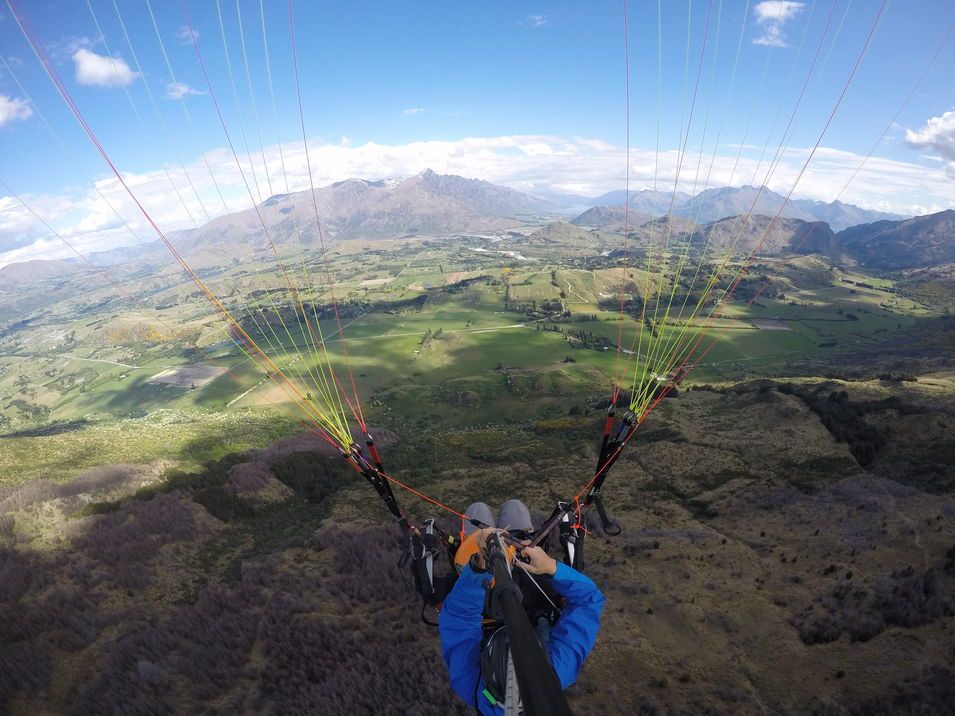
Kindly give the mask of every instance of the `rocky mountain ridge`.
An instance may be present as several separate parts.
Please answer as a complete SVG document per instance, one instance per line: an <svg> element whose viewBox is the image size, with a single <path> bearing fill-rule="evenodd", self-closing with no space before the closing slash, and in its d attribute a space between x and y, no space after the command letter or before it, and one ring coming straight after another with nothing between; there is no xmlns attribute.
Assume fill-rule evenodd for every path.
<svg viewBox="0 0 955 716"><path fill-rule="evenodd" d="M439 174L429 169L409 178L374 180L351 178L314 190L304 191L270 197L255 208L219 217L196 230L169 232L170 241L197 267L210 267L270 252L270 239L281 246L300 241L306 249L319 246L319 227L325 241L500 231L539 221L540 217L558 216L560 211L555 199L537 197L478 179ZM903 270L955 261L955 210L906 220L846 204L792 200L761 248L772 254L821 252L838 261L845 257L880 270ZM630 192L629 212L622 204L627 192L611 192L591 200L597 204L569 222L577 226L621 232L625 224L636 234L648 233L673 204L674 231L696 233L701 242L712 236L725 246L737 217L757 207L739 244L741 251L753 246L784 198L766 189L726 187L707 190L696 195L649 190ZM86 269L78 260L23 261L0 268L0 293L14 293L31 284ZM115 266L128 262L162 264L168 257L158 241L142 247L125 247L91 255L94 264ZM846 228L847 223L873 217L879 220ZM269 236L263 230L259 215L267 224ZM809 237L803 247L801 237Z"/></svg>
<svg viewBox="0 0 955 716"><path fill-rule="evenodd" d="M765 187L742 186L738 187L720 187L704 190L695 195L682 192L643 190L629 192L629 206L632 211L654 215L671 214L706 223L751 212L759 215L774 216L784 206L781 217L809 221L825 221L837 232L852 226L883 220L903 220L904 216L871 210L838 201L828 203L809 199L791 199L787 202L783 196ZM618 190L596 197L592 208L622 208L627 202L627 192Z"/></svg>

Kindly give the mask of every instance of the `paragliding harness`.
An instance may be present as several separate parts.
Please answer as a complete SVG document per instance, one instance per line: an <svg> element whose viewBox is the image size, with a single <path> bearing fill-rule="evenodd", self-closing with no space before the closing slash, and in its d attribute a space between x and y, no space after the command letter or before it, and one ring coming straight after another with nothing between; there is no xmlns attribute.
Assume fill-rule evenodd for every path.
<svg viewBox="0 0 955 716"><path fill-rule="evenodd" d="M398 523L406 545L398 564L404 568L411 562L416 589L423 598L421 618L428 625L437 626L436 622L429 621L425 614L429 606L438 608L452 588L457 576L454 566L454 557L459 544L454 537L439 527L433 518L426 520L420 528L412 524L400 509L388 479L384 474L380 456L371 434L365 434L365 442L372 461L367 458L359 445L353 443L350 451L339 450L342 455L374 488ZM439 558L442 551L448 556L451 570L450 574L439 578L435 578L435 560Z"/></svg>
<svg viewBox="0 0 955 716"><path fill-rule="evenodd" d="M437 622L427 618L429 608L438 611L453 587L457 577L455 557L460 542L438 526L433 518L428 518L420 529L412 528L409 547L402 555L398 563L400 567L406 566L410 561L417 591L422 596L421 621L430 626L437 627ZM447 556L450 572L440 577L435 577L435 560L440 558L442 552Z"/></svg>
<svg viewBox="0 0 955 716"><path fill-rule="evenodd" d="M356 443L349 452L342 451L343 457L351 461L376 491L399 524L406 544L398 564L403 569L410 564L416 589L422 598L421 621L435 628L438 622L429 617L429 612L438 613L445 599L453 587L458 575L455 558L463 538L463 532L457 536L441 528L434 518L427 519L419 526L413 525L401 511L390 485L382 470L381 459L371 435L366 433L365 442L371 457L370 462ZM595 477L586 489L586 494L567 501L558 501L554 510L542 527L532 535L531 546L539 546L556 528L564 563L579 571L585 569L584 546L587 530L582 521L584 511L591 506L595 508L604 534L611 536L619 535L621 529L608 515L601 499L601 491L610 469L638 425L637 416L629 410L617 421L615 405L611 404L605 421ZM534 624L544 616L552 625L559 616L559 606L561 599L546 581L538 582L520 570L515 580L526 588L532 580L536 588L525 589L524 608ZM445 558L449 568L446 574L437 575L436 566ZM480 529L489 526L470 518L470 524ZM492 619L485 622L486 635L495 624ZM506 535L502 535L505 543L512 540Z"/></svg>
<svg viewBox="0 0 955 716"><path fill-rule="evenodd" d="M586 493L582 501L579 496L572 501L559 501L553 513L536 534L532 543L535 547L556 528L566 564L579 571L585 571L584 544L587 530L582 521L584 511L592 505L596 508L603 532L609 536L620 535L621 529L608 515L602 501L601 491L610 469L619 457L623 447L638 427L638 417L628 409L620 420L616 419L615 405L611 404L605 421L601 446L594 478L586 489Z"/></svg>
<svg viewBox="0 0 955 716"><path fill-rule="evenodd" d="M514 575L505 544L519 549L522 544L505 533L494 533L487 538L487 570L494 575L494 581L486 587L482 645L482 653L486 659L508 659L503 682L490 684L484 695L491 703L506 706L506 713L519 713L522 707L527 714L570 714L563 691L534 627L546 619L552 627L559 617L562 600L547 580L537 580L520 568ZM399 507L371 435L366 433L365 439L371 462L356 443L341 454L374 488L398 523L407 544L397 564L401 567L411 566L416 588L422 598L421 620L430 626L437 626L437 622L426 617L429 609L437 613L457 580L456 555L462 544L463 530L459 539L439 526L433 517L426 520L419 527L412 524ZM608 516L601 499L601 490L608 473L639 424L637 416L629 410L617 421L613 402L608 411L595 475L583 493L568 501L559 501L550 517L533 535L531 546L538 546L556 529L565 564L579 571L584 569L584 541L588 533L582 521L584 511L591 506L595 507L604 533L613 537L622 531ZM501 629L507 636L507 649L486 649L491 642L502 637ZM436 577L436 565L443 555L448 559L449 572ZM475 519L463 518L479 529L489 527Z"/></svg>
<svg viewBox="0 0 955 716"><path fill-rule="evenodd" d="M437 622L429 617L429 612L439 613L444 601L454 586L458 576L455 558L458 550L462 543L460 539L440 528L433 518L428 518L420 528L412 526L410 530L409 548L403 552L398 564L403 568L410 563L417 591L422 598L421 619L428 626L437 627ZM536 580L521 569L512 577L522 590L524 611L534 625L543 617L551 626L559 619L562 599L547 581ZM494 619L490 603L486 602L484 612L488 616L483 623L484 639L488 638L495 629L502 625ZM446 574L436 576L436 564L441 561L443 555L447 559L448 569ZM504 534L502 539L516 547L518 543ZM475 527L486 526L478 522Z"/></svg>
<svg viewBox="0 0 955 716"><path fill-rule="evenodd" d="M427 625L437 628L437 622L428 618L428 610L438 612L445 599L453 587L458 575L454 559L462 541L440 527L434 518L427 519L420 527L412 524L399 507L388 478L384 474L380 457L371 435L366 433L365 440L371 458L370 462L358 444L353 444L350 451L341 451L342 456L356 468L376 491L398 523L407 544L397 564L404 569L410 562L416 588L422 598L421 619ZM544 589L545 600L540 600L532 590L528 590L527 611L530 617L536 620L542 616L552 623L559 617L559 610L554 607L560 598L548 585ZM436 563L440 561L442 553L447 557L449 569L446 575L436 576ZM472 518L471 523L478 528L489 527ZM518 578L523 581L532 579L522 573Z"/></svg>

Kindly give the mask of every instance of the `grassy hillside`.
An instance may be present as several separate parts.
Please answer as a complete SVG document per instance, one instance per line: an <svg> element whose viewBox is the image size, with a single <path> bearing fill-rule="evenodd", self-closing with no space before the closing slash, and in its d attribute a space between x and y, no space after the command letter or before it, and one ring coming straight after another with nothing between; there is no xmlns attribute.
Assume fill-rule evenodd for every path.
<svg viewBox="0 0 955 716"><path fill-rule="evenodd" d="M536 232L530 227L490 236L419 237L404 244L356 241L334 247L328 259L346 342L338 335L318 257L295 255L302 303L315 309L330 357L341 376L352 374L389 469L401 481L455 508L520 496L542 517L590 479L612 377L629 372L653 335L660 354L696 340L706 356L642 426L608 479L605 501L625 533L611 540L591 520L587 569L608 596L601 637L570 697L577 713L949 713L955 664L955 453L955 328L945 283L911 275L868 275L815 256L758 260L715 319L711 299L691 322L684 320L699 296L699 274L681 272L675 286L641 270L641 255L610 255L619 238L575 228ZM300 713L309 711L444 714L466 712L448 688L434 633L420 625L410 575L396 567L402 545L375 493L302 426L283 393L229 340L195 288L172 273L129 274L122 281L135 300L123 300L81 275L45 280L28 299L0 304L0 694L0 711L15 713L118 713L132 704L148 713ZM205 276L242 319L282 371L306 383L318 363L302 325L274 320L295 301L272 264L212 266ZM434 507L399 488L400 502L416 520L433 514Z"/></svg>
<svg viewBox="0 0 955 716"><path fill-rule="evenodd" d="M598 643L570 697L576 713L731 712L872 713L889 701L906 712L943 713L951 698L955 598L953 473L950 455L929 483L926 469L907 470L912 460L952 441L951 373L924 377L916 383L818 381L754 382L686 392L660 409L627 449L605 488L607 505L625 532L610 540L591 522L587 569L609 598ZM395 567L401 545L374 493L312 438L303 437L218 460L188 473L131 465L94 469L67 481L34 480L0 494L0 558L5 577L0 603L5 629L0 655L7 676L0 697L9 712L111 713L132 702L156 712L304 712L320 701L330 713L377 712L466 713L447 687L434 633L420 624L410 573ZM455 430L442 426L387 437L384 451L397 476L458 509L477 498L494 504L518 494L542 517L556 498L570 494L592 471L599 411L586 410L578 417ZM868 425L882 440L864 470L854 452L862 432L828 429L837 414L844 426ZM400 501L418 519L432 513L432 507L399 490ZM375 693L353 686L370 678Z"/></svg>

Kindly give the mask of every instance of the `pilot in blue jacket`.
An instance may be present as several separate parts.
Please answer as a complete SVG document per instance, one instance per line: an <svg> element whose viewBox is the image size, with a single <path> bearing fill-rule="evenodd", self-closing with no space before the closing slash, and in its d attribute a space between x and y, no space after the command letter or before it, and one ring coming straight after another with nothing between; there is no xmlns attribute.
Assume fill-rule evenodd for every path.
<svg viewBox="0 0 955 716"><path fill-rule="evenodd" d="M443 658L448 668L452 688L468 704L476 708L481 714L497 716L504 713L502 706L488 689L482 669L482 616L485 592L484 583L492 579L491 573L476 570L469 565L464 567L445 601L439 619L439 628ZM553 587L565 600L560 617L550 630L545 646L552 665L564 689L575 681L584 661L593 647L599 630L601 613L606 599L591 579L563 563L559 563L538 547L526 547L522 553L529 561L523 565L532 575L550 580ZM478 535L478 543L483 546L487 535L494 530L487 529ZM483 568L483 558L476 558L478 569Z"/></svg>

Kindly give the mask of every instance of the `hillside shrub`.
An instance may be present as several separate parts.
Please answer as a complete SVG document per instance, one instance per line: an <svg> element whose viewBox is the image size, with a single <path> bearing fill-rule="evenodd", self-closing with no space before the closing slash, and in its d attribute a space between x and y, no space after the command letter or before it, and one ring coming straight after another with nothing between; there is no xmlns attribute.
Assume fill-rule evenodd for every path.
<svg viewBox="0 0 955 716"><path fill-rule="evenodd" d="M274 462L271 467L272 471L276 478L290 488L299 496L312 503L320 504L327 501L348 479L354 475L342 460L331 460L322 453L308 451L292 453Z"/></svg>
<svg viewBox="0 0 955 716"><path fill-rule="evenodd" d="M158 495L150 500L130 500L115 511L91 518L86 532L74 540L74 547L86 558L104 569L105 578L119 586L131 589L141 589L149 585L151 574L148 564L166 544L191 540L198 536L198 528L186 493L178 491Z"/></svg>
<svg viewBox="0 0 955 716"><path fill-rule="evenodd" d="M868 587L839 584L827 594L816 598L815 603L802 611L793 621L801 639L807 646L835 641L846 633L852 641L866 642L889 627L915 628L944 617L955 615L955 602L945 590L940 574L932 568L918 574L910 567L894 572Z"/></svg>

